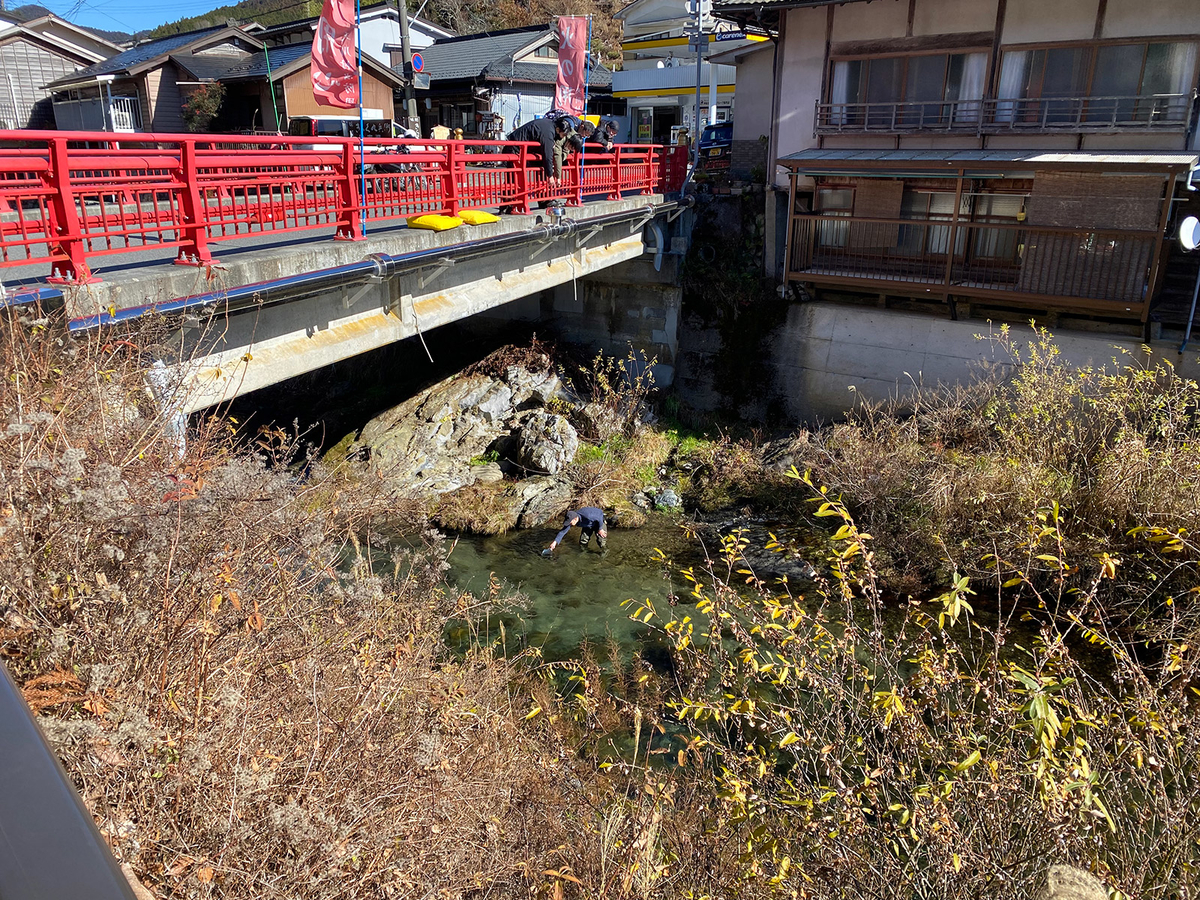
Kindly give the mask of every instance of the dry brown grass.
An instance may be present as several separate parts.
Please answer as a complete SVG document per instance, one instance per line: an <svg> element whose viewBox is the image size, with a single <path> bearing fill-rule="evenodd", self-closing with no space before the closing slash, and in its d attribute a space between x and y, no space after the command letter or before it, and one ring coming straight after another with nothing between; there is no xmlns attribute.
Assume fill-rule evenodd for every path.
<svg viewBox="0 0 1200 900"><path fill-rule="evenodd" d="M590 688L590 712L533 660L499 658L486 646L453 656L441 639L448 617L471 618L476 599L445 588L441 544L434 536L413 550L397 551L380 536L395 529L397 510L381 487L311 461L302 470L285 466L295 447L281 434L264 435L254 447L237 447L219 419L198 423L182 459L143 386L146 339L71 338L49 323L0 325L0 345L10 377L0 385L0 540L0 649L114 852L160 898L670 897L709 892L722 881L724 845L709 840L712 802L701 783L650 770L643 762L600 773L593 754L601 733L632 726L636 710ZM643 670L621 676L637 686Z"/></svg>
<svg viewBox="0 0 1200 900"><path fill-rule="evenodd" d="M459 532L468 531L486 535L504 534L514 526L511 513L513 501L512 482L497 481L489 483L476 483L442 495L431 505L430 516L432 522L440 527Z"/></svg>

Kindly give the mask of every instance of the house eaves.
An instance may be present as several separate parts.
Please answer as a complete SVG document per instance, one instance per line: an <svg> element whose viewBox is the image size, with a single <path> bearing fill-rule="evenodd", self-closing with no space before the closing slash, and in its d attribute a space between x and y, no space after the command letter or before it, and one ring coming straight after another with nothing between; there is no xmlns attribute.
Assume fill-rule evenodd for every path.
<svg viewBox="0 0 1200 900"><path fill-rule="evenodd" d="M262 42L246 34L240 27L218 26L213 28L173 35L136 45L105 60L86 67L45 85L43 89L56 90L95 83L101 76L132 77L159 66L173 54L190 52L197 47L217 43L230 36L246 42L257 50L261 50Z"/></svg>

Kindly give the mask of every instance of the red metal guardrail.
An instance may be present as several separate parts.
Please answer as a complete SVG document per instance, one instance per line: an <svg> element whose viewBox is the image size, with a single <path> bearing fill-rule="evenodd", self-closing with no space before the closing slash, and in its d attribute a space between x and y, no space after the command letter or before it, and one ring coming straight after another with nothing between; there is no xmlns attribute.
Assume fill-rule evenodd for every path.
<svg viewBox="0 0 1200 900"><path fill-rule="evenodd" d="M399 219L423 213L453 214L470 207L527 213L540 202L556 200L579 206L588 198L616 199L631 192L646 194L680 190L686 172L688 148L621 144L609 153L589 146L583 157L571 154L560 182L552 185L544 174L537 143L366 139L364 173L357 139L274 136L127 134L43 131L0 131L0 268L46 263L51 267L51 281L77 283L96 282L89 263L93 258L154 248L177 248L176 263L205 266L214 262L212 244L255 234L330 228L337 239L356 240L364 237L364 223Z"/></svg>

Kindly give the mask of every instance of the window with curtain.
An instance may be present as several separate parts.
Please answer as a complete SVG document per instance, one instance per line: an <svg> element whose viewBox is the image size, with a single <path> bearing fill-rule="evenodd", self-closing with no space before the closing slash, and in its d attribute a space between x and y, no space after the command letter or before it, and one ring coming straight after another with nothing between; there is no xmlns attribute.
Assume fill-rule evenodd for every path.
<svg viewBox="0 0 1200 900"><path fill-rule="evenodd" d="M1181 119L1185 114L1186 105L1181 97L1189 92L1194 79L1197 45L1190 43L1149 43L1102 46L1098 50L1088 109L1088 121L1139 122L1170 116Z"/></svg>
<svg viewBox="0 0 1200 900"><path fill-rule="evenodd" d="M950 122L970 124L978 121L983 96L988 54L982 52L933 54L834 61L829 101L834 106L829 110L830 123L840 125L862 125L879 128L895 125L904 127L943 126Z"/></svg>
<svg viewBox="0 0 1200 900"><path fill-rule="evenodd" d="M1005 53L1002 62L997 117L1002 121L1013 122L1028 121L1038 123L1059 124L1071 121L1078 110L1078 99L1087 93L1092 49L1085 47L1062 47L1012 51Z"/></svg>
<svg viewBox="0 0 1200 900"><path fill-rule="evenodd" d="M836 216L849 218L853 212L854 190L848 187L830 187L818 189L815 199L816 213L822 216ZM849 221L841 222L826 219L818 222L817 237L817 247L846 247L850 227Z"/></svg>
<svg viewBox="0 0 1200 900"><path fill-rule="evenodd" d="M933 191L921 189L906 189L902 198L901 218L926 223L901 226L897 251L911 255L943 255L949 251L951 228L947 225L928 224L939 222L949 222L954 219L955 191ZM965 221L970 219L971 196L965 193L960 200L959 219ZM961 255L964 247L966 228L960 228L957 232L955 242L955 255Z"/></svg>
<svg viewBox="0 0 1200 900"><path fill-rule="evenodd" d="M974 197L973 220L977 225L1000 224L1015 224L1023 221L1027 196L1022 194L981 194ZM975 257L1016 263L1020 232L1012 229L977 227L973 229L973 253Z"/></svg>
<svg viewBox="0 0 1200 900"><path fill-rule="evenodd" d="M1120 123L1159 120L1186 120L1186 96L1195 80L1196 46L1193 42L1105 44L1099 45L1005 51L1002 59L996 116L998 121L1015 124L1069 124L1073 122Z"/></svg>

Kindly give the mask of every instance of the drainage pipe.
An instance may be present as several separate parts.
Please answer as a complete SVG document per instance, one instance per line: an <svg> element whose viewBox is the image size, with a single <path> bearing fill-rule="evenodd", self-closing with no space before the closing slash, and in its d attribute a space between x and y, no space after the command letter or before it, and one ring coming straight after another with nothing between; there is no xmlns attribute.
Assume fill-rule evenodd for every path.
<svg viewBox="0 0 1200 900"><path fill-rule="evenodd" d="M218 307L228 312L285 302L336 288L389 278L402 273L432 266L444 259L460 260L537 243L543 244L588 231L639 219L648 220L662 213L683 209L693 204L691 197L681 200L643 206L581 220L563 218L528 230L401 254L374 254L361 261L280 279L200 294L161 303L132 307L71 320L68 327L72 332L125 323L150 313L171 314Z"/></svg>

